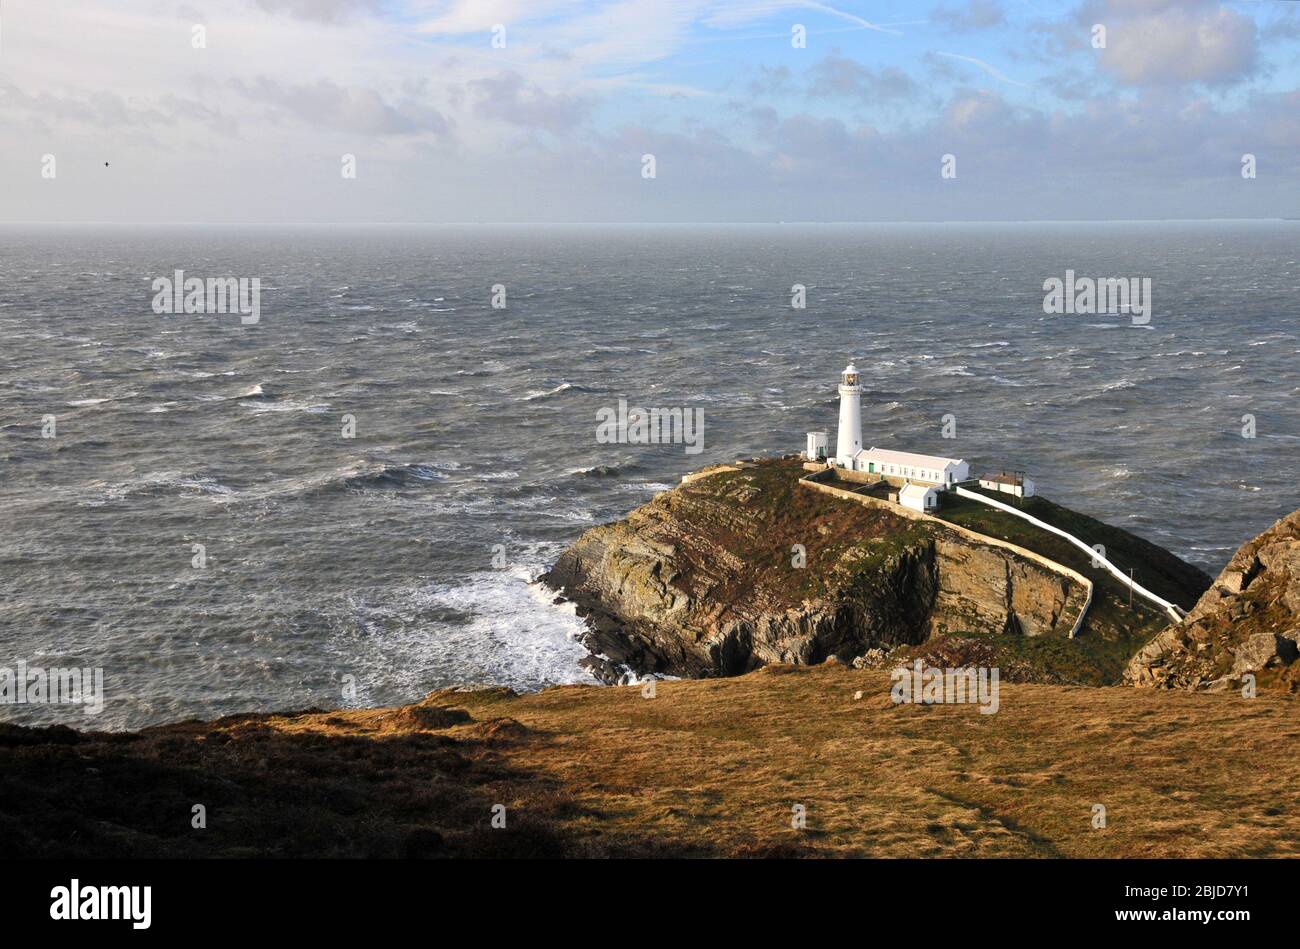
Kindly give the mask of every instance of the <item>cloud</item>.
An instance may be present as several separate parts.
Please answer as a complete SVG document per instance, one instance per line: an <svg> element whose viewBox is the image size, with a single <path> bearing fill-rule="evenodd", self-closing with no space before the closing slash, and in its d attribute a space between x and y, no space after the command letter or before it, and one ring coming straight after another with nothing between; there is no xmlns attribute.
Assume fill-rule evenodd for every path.
<svg viewBox="0 0 1300 949"><path fill-rule="evenodd" d="M200 123L209 129L231 134L236 126L233 119L193 98L166 93L150 103L137 102L108 91L98 91L83 95L63 95L45 92L32 95L9 83L0 83L0 114L9 122L22 122L30 128L49 130L92 129L98 134L105 130L142 132L146 134L187 121Z"/></svg>
<svg viewBox="0 0 1300 949"><path fill-rule="evenodd" d="M757 76L748 83L748 92L755 97L780 93L789 91L792 86L792 71L786 66L782 65L774 67L759 65L757 72Z"/></svg>
<svg viewBox="0 0 1300 949"><path fill-rule="evenodd" d="M1256 68L1259 38L1253 18L1223 6L1206 2L1174 3L1169 0L1131 0L1125 4L1111 1L1086 7L1082 16L1105 26L1107 45L1100 52L1100 66L1123 83L1134 85L1168 85L1188 83L1222 84L1247 78Z"/></svg>
<svg viewBox="0 0 1300 949"><path fill-rule="evenodd" d="M918 94L919 88L910 76L898 67L888 66L877 69L868 68L859 62L832 51L809 70L807 94L816 97L841 97L870 102L911 98Z"/></svg>
<svg viewBox="0 0 1300 949"><path fill-rule="evenodd" d="M420 23L416 29L428 33L461 34L490 31L495 24L504 24L508 27L548 16L561 10L567 5L563 0L454 0L434 18Z"/></svg>
<svg viewBox="0 0 1300 949"><path fill-rule="evenodd" d="M550 94L536 85L525 81L516 71L504 71L493 77L471 81L468 85L474 97L476 114L517 126L539 128L557 132L571 129L580 124L588 115L592 106L591 98L561 94Z"/></svg>
<svg viewBox="0 0 1300 949"><path fill-rule="evenodd" d="M1000 3L995 0L969 0L962 6L941 6L932 11L930 20L948 32L957 34L974 32L1004 25L1006 21L1005 13Z"/></svg>
<svg viewBox="0 0 1300 949"><path fill-rule="evenodd" d="M450 134L449 123L439 111L418 101L404 100L394 106L373 89L342 86L332 81L322 79L314 83L292 84L265 77L260 77L250 82L236 79L230 81L230 87L248 100L289 114L308 125L364 135L412 135L430 133L441 137Z"/></svg>
<svg viewBox="0 0 1300 949"><path fill-rule="evenodd" d="M382 0L254 0L256 6L270 13L277 13L300 19L326 23L336 23L345 21L359 14L378 14L382 8Z"/></svg>

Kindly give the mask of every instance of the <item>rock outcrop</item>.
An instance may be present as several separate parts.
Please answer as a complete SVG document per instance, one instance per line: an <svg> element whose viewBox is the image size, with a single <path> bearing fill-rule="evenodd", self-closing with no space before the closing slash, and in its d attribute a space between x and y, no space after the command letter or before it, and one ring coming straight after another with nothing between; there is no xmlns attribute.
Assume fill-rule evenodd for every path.
<svg viewBox="0 0 1300 949"><path fill-rule="evenodd" d="M588 621L589 669L606 682L620 681L630 672L698 677L739 674L769 663L815 664L833 657L846 663L874 648L920 643L932 636L960 632L1067 636L1087 594L1081 584L1004 548L980 544L953 530L797 487L799 463L776 460L697 479L662 494L621 521L587 530L542 580L576 604Z"/></svg>
<svg viewBox="0 0 1300 949"><path fill-rule="evenodd" d="M1133 656L1125 672L1125 681L1135 686L1215 691L1240 687L1249 673L1258 687L1275 687L1290 691L1300 690L1300 648L1300 514L1298 510L1242 546L1183 621L1166 629Z"/></svg>

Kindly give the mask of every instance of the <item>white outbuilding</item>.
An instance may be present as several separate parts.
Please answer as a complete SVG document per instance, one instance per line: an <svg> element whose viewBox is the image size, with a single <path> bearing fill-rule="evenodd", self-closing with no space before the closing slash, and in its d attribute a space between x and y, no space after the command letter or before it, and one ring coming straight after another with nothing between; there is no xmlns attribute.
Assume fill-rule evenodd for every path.
<svg viewBox="0 0 1300 949"><path fill-rule="evenodd" d="M898 496L899 503L903 506L924 513L932 512L937 508L938 500L938 493L934 486L911 482L907 482L900 490Z"/></svg>
<svg viewBox="0 0 1300 949"><path fill-rule="evenodd" d="M979 479L979 486L987 490L1007 493L1017 497L1033 497L1035 492L1034 482L1021 472L1000 472L995 474L986 474Z"/></svg>
<svg viewBox="0 0 1300 949"><path fill-rule="evenodd" d="M969 464L962 460L872 447L860 450L854 455L852 468L857 471L882 475L888 477L941 486L946 489L957 483L969 480L970 476Z"/></svg>
<svg viewBox="0 0 1300 949"><path fill-rule="evenodd" d="M807 433L807 442L805 456L810 462L826 461L828 448L828 433L824 431Z"/></svg>

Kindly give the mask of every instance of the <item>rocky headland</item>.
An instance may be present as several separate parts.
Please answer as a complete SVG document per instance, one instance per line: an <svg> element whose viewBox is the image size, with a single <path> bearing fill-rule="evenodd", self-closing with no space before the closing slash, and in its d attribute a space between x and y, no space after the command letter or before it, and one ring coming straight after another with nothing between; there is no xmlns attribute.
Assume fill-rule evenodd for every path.
<svg viewBox="0 0 1300 949"><path fill-rule="evenodd" d="M589 668L607 683L648 674L696 677L739 675L769 663L816 664L830 660L864 667L933 653L951 666L962 661L999 662L1012 678L1027 681L1115 684L1130 655L1169 624L1169 616L1143 599L1130 603L1127 589L1066 542L1009 515L949 496L937 522L811 490L798 482L808 474L797 457L746 462L694 477L615 522L585 531L542 579L588 618ZM1210 577L1151 543L1038 498L1030 498L1033 514L1102 542L1112 562L1133 565L1140 582L1189 609L1210 586ZM1087 596L1086 584L1044 564L1044 557L1090 579L1095 593L1078 636L1069 638Z"/></svg>

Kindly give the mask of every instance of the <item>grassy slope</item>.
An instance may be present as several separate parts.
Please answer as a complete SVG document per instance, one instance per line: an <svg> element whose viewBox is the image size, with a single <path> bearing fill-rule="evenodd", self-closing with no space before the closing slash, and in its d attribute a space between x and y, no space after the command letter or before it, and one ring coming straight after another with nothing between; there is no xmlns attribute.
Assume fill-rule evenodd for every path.
<svg viewBox="0 0 1300 949"><path fill-rule="evenodd" d="M1134 595L1131 606L1128 588L1106 570L1093 567L1090 557L1063 539L1011 515L957 496L946 496L940 516L967 528L1024 546L1082 573L1094 582L1094 601L1079 637L1071 642L1002 636L984 637L1004 655L1013 656L1066 681L1094 684L1118 682L1129 657L1170 623L1168 615L1148 601ZM1103 543L1107 558L1123 571L1133 566L1136 580L1162 597L1189 608L1211 582L1203 573L1142 538L1035 496L1022 502L1024 511L1089 543ZM982 492L1010 504L1009 496Z"/></svg>
<svg viewBox="0 0 1300 949"><path fill-rule="evenodd" d="M660 682L652 700L633 687L562 687L516 698L503 691L434 693L422 708L239 718L152 729L137 737L48 741L48 733L0 729L0 843L8 853L426 855L597 855L1142 856L1300 856L1300 759L1285 752L1300 735L1297 698L1003 684L999 713L981 716L974 706L894 706L887 673L825 667L773 667L733 679ZM435 714L441 705L465 709L475 720L447 727ZM190 806L208 804L208 830L189 829ZM507 830L490 829L492 804L507 805ZM790 828L791 807L807 808L807 831ZM1093 804L1107 807L1108 827L1091 829Z"/></svg>
<svg viewBox="0 0 1300 949"><path fill-rule="evenodd" d="M709 591L712 600L731 601L747 596L755 586L777 595L790 607L831 593L827 573L851 548L859 548L855 567L867 567L874 561L883 561L926 539L929 528L906 517L836 499L796 484L805 472L799 462L775 458L738 471L722 472L679 489L688 495L708 499L733 510L744 521L744 531L730 531L722 524L705 525L709 537L746 565L746 571L735 583ZM801 569L792 567L792 547L798 543L806 549L806 567ZM690 583L691 565L683 555L683 581Z"/></svg>
<svg viewBox="0 0 1300 949"><path fill-rule="evenodd" d="M1026 513L1067 532L1090 544L1103 544L1107 559L1125 573L1132 569L1135 580L1158 595L1189 610L1210 583L1212 578L1157 545L1126 531L1054 503L1043 497L1032 497L1019 502L1007 495L974 488L977 492L999 501L1017 506ZM1091 559L1076 547L1021 520L961 498L953 498L957 503L953 510L965 511L976 507L992 516L991 524L1002 524L1004 529L1028 532L1025 536L1036 535L1044 545L1049 542L1057 545L1062 557L1071 557L1070 566L1081 563L1091 571Z"/></svg>

